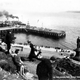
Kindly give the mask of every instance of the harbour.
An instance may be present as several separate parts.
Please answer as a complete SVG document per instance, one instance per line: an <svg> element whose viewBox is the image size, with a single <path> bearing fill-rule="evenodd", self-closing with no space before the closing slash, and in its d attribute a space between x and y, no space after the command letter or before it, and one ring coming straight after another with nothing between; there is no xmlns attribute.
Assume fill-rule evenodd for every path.
<svg viewBox="0 0 80 80"><path fill-rule="evenodd" d="M29 16L30 20L31 21L29 21L31 26L35 26L41 28L39 27L47 28L55 30L62 30L66 32L66 37L64 39L58 40L51 39L47 37L44 38L40 36L36 36L32 34L27 34L25 35L24 33L24 36L26 36L28 40L28 36L29 37L31 41L35 44L38 44L43 45L43 44L47 46L47 45L55 47L57 47L57 46L62 48L75 49L76 47L76 38L79 36L80 32L80 27L79 29L80 24L78 23L80 23L79 14L77 13L69 13L66 12L58 14L53 14L53 16L50 16L46 17L48 16L42 17L44 16L40 15L37 17L40 18L40 19L36 24L37 16L36 15L34 21L33 19L30 19L35 17L31 16L33 15ZM40 43L36 42L39 40ZM58 17L61 15L63 17ZM15 36L18 35L18 34L15 34ZM24 16L26 17L26 13ZM43 26L41 25L43 22ZM65 17L66 15L67 17L68 18ZM74 17L75 15L75 19ZM49 18L49 22L48 20ZM20 34L21 36L21 32ZM23 32L22 34L23 36ZM33 39L34 37L34 41Z"/></svg>
<svg viewBox="0 0 80 80"><path fill-rule="evenodd" d="M15 46L22 47L24 47L24 48L22 52L17 56L19 56L24 60L27 58L30 52L30 49L26 48L24 46L26 45L26 43L28 40L32 42L32 44L39 46L42 46L40 47L42 51L42 56L49 59L51 56L57 57L62 59L63 60L62 62L64 63L66 61L67 64L67 61L70 65L69 67L71 68L72 66L71 67L72 63L74 66L74 64L76 65L72 68L77 68L77 67L79 68L80 63L77 62L77 61L70 59L70 58L71 53L69 52L75 53L75 51L72 51L77 48L77 43L76 43L78 35L79 35L79 33L75 34L79 29L77 26L77 28L73 26L72 27L66 26L68 27L64 26L58 26L56 27L58 31L59 30L62 30L66 32L66 37L61 39L57 39L46 37L41 36L34 34L30 33L30 32L28 33L26 29L26 27L24 27L20 25L21 26L15 26L13 27L11 26L7 28L7 27L4 29L2 29L1 33L3 33L9 30L11 30L14 34L15 38L16 36L15 43L17 43L17 45ZM29 72L30 70L32 74L33 73L36 77L36 73L35 72L37 71L33 70L36 69L37 65L39 62L39 61L31 63L28 61L28 64L27 61L23 62L25 63L25 65L29 67L28 70L29 68ZM58 65L61 67L60 71L59 70L60 69L57 69L57 66L55 70L58 70L59 74L62 75L64 75L62 71L61 73L61 71L63 67L65 67L65 65L63 66L62 66L63 64L59 65L61 64ZM77 74L76 73L77 71L72 74L71 73L71 72L69 69L67 70L67 68L65 68L68 72L69 70L69 74L70 72L69 77L70 75L70 73L72 76L73 74L73 76ZM34 68L35 69L31 69L31 66L34 66ZM56 48L62 48L58 50ZM70 60L70 64L68 61ZM37 29L39 29L38 26ZM46 29L45 27L44 29ZM56 30L56 29L53 29L55 30ZM67 65L67 66L69 65L65 64ZM77 65L78 63L78 67ZM77 75L79 75L78 73ZM18 45L19 44L21 45ZM59 52L56 52L57 51Z"/></svg>
<svg viewBox="0 0 80 80"><path fill-rule="evenodd" d="M45 46L49 45L50 46L57 47L57 46L62 48L75 49L76 47L76 40L77 38L80 34L80 27L78 26L80 26L79 22L80 24L79 14L77 13L62 13L55 15L53 13L53 16L43 17L41 14L39 17L41 20L42 22L43 20L43 28L55 29L53 30L57 29L55 30L62 30L66 32L66 37L65 38L60 40L56 40L48 38L44 38L40 36L36 36L32 34L27 34L26 36L24 33L24 37L25 35L28 40L28 37L34 44L43 45L44 43ZM34 18L33 16L29 16L30 18L30 21L29 21L31 26L35 26L35 25L40 28L41 26L42 28L42 25L40 25L40 22L36 23L37 16L35 16L35 19L34 20L32 19L31 18ZM59 17L59 15L64 15L61 17ZM15 36L19 35L20 34L16 34ZM68 18L65 17L66 15L67 17ZM50 21L48 21L49 18ZM74 17L75 15L75 19ZM18 40L17 42L19 42ZM39 40L39 44L38 42Z"/></svg>
<svg viewBox="0 0 80 80"><path fill-rule="evenodd" d="M78 0L5 0L1 0L0 5L0 80L80 80L80 1Z"/></svg>

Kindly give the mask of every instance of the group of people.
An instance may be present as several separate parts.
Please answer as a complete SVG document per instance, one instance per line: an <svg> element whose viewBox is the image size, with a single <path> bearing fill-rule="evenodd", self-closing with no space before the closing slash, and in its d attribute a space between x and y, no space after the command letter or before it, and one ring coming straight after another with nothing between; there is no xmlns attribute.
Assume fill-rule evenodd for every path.
<svg viewBox="0 0 80 80"><path fill-rule="evenodd" d="M20 51L21 50L17 49L13 52L11 49L11 43L6 44L4 41L3 42L1 38L0 41L0 51L5 53L6 55L11 57L12 60L14 65L15 65L16 69L15 72L17 73L21 72L22 75L24 72L24 66L23 62L19 56L18 55Z"/></svg>
<svg viewBox="0 0 80 80"><path fill-rule="evenodd" d="M37 65L36 69L36 73L38 77L39 80L53 80L53 63L55 63L56 59L55 57L52 57L49 59L44 58L41 56L41 52L40 47L38 50L37 47L32 44L31 41L28 41L28 45L29 44L31 49L30 53L28 57L29 61L34 61L34 58L40 60L40 61ZM19 49L16 49L15 52L8 52L11 54L13 62L16 67L16 72L19 73L20 72L23 76L26 72L25 71L25 68L24 63L18 55L20 51ZM6 47L6 49L7 49L7 48ZM39 58L39 56L40 56L40 57ZM26 69L26 71L27 71L27 70Z"/></svg>
<svg viewBox="0 0 80 80"><path fill-rule="evenodd" d="M29 44L31 49L30 53L28 57L29 61L34 61L34 58L40 60L40 61L39 65L38 63L36 69L36 73L38 77L39 80L53 80L53 63L55 63L56 58L55 57L51 57L50 59L43 58L41 54L41 50L36 48L36 46L35 46L30 42L32 41L28 41L28 45ZM12 59L14 64L16 67L16 72L19 73L20 72L23 76L25 73L25 67L23 61L21 59L18 55L19 53L19 49L16 49L15 52L11 52ZM5 50L4 50L5 52L7 51ZM9 51L7 52L11 53ZM8 48L9 49L10 51L10 48ZM7 48L6 47L6 49L7 49Z"/></svg>
<svg viewBox="0 0 80 80"><path fill-rule="evenodd" d="M29 61L34 61L34 59L36 59L40 60L40 62L37 66L36 69L36 73L38 77L39 80L53 80L53 67L56 67L55 66L54 62L55 64L56 58L54 57L49 58L51 59L47 59L42 57L40 48L38 49L37 50L36 46L35 46L30 42L32 41L27 41L30 46L31 50L30 53L28 57ZM21 59L18 55L19 53L19 49L16 49L14 53L11 52L12 59L14 64L16 67L16 71L18 74L20 71L23 76L25 72L25 66L23 65L23 61ZM5 43L2 41L0 43L1 47L0 45L0 51L2 51L7 54L10 54L10 52L9 52L11 48L11 39L10 41L11 38L10 37L11 35L9 31L8 31L6 36L6 40ZM78 36L77 43L77 49L75 50L76 52L76 57L77 55L79 60L80 60L80 56L79 58L80 52L80 39ZM6 46L6 48L3 48L2 46L4 43ZM75 56L72 55L69 57L73 58ZM54 66L53 65L54 63Z"/></svg>
<svg viewBox="0 0 80 80"><path fill-rule="evenodd" d="M35 58L39 60L41 61L37 64L36 71L36 73L38 77L38 80L53 80L53 69L55 66L56 65L55 62L57 58L53 57L52 57L49 59L45 58L41 56L41 50L39 48L39 50L35 48L35 46L30 42L32 41L28 41L28 43L30 46L31 50L28 58L30 62L31 61L34 61L34 57ZM35 52L36 52L39 51L36 55ZM40 54L41 57L39 57ZM54 67L53 65L54 63Z"/></svg>
<svg viewBox="0 0 80 80"><path fill-rule="evenodd" d="M39 54L40 56L41 52L39 49L40 53L39 51L38 54L35 54L35 51L39 50L38 49L37 50L31 42L28 42L30 46L31 50L28 58L30 62L31 61L35 61L34 60L35 57L37 59L41 61L39 62L41 63L37 64L36 71L36 73L38 77L38 80L53 80L53 63L55 62L56 58L54 57L49 58L51 59L41 58L39 59L38 56ZM24 70L25 68L23 64L22 66L23 63L20 58L20 57L17 56L17 55L19 52L20 51L16 49L15 52L16 53L12 55L13 57L13 61L17 68L17 73L19 73L19 70L23 76L25 74Z"/></svg>

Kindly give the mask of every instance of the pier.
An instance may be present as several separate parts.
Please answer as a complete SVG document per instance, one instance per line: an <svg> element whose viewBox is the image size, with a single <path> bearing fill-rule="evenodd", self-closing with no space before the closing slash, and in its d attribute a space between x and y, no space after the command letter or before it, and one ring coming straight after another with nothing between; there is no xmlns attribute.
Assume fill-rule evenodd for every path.
<svg viewBox="0 0 80 80"><path fill-rule="evenodd" d="M49 29L43 28L39 28L32 26L27 26L29 25L25 26L15 26L1 27L0 30L0 34L1 34L7 31L7 30L11 30L13 33L17 33L20 32L32 34L40 36L47 37L55 39L65 38L66 34L65 31L57 30Z"/></svg>
<svg viewBox="0 0 80 80"><path fill-rule="evenodd" d="M50 29L46 28L41 28L43 27L39 28L35 26L31 26L27 25L27 31L30 33L37 35L51 38L56 39L65 38L66 34L65 31L61 30Z"/></svg>
<svg viewBox="0 0 80 80"><path fill-rule="evenodd" d="M21 32L26 33L26 27L24 26L25 27L20 27L12 26L10 27L1 27L0 29L0 33L1 35L9 30L13 32L14 33L16 33Z"/></svg>

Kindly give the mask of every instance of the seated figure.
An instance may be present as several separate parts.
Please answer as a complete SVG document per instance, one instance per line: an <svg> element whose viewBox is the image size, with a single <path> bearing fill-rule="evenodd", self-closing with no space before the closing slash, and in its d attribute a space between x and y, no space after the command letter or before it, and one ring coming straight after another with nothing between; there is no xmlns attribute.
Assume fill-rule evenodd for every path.
<svg viewBox="0 0 80 80"><path fill-rule="evenodd" d="M20 68L22 64L23 63L18 55L18 50L16 50L15 53L11 54L12 55L12 59L15 66L16 66L17 72L17 74L20 70Z"/></svg>

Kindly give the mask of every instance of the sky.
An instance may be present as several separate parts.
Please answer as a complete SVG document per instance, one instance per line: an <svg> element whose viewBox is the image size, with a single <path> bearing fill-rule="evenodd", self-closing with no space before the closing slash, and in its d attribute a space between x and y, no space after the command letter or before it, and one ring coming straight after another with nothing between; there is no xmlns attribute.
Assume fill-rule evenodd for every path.
<svg viewBox="0 0 80 80"><path fill-rule="evenodd" d="M20 16L23 20L23 17L25 18L24 14L25 15L29 14L42 13L57 13L55 12L59 13L57 12L71 11L80 11L80 0L0 0L0 10L5 10L12 14L17 15L15 16Z"/></svg>
<svg viewBox="0 0 80 80"><path fill-rule="evenodd" d="M80 11L80 0L0 0L0 10L4 10L2 9L6 10L5 9L9 11L10 12L14 13L25 12L30 12L32 13L39 12L37 13L46 12L44 13L49 12L51 13L52 12L56 12L69 11Z"/></svg>

